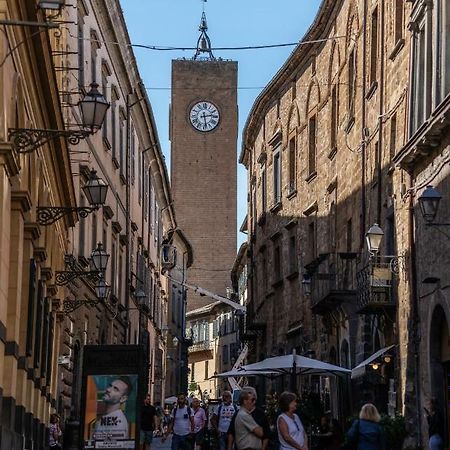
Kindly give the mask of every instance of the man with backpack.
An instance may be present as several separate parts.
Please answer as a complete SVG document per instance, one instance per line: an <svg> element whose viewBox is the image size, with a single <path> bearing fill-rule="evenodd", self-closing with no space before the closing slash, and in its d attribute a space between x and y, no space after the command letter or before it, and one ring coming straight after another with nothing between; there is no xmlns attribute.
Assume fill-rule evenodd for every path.
<svg viewBox="0 0 450 450"><path fill-rule="evenodd" d="M237 409L232 402L232 395L230 391L224 391L222 398L222 402L217 408L214 412L211 420L211 424L214 430L217 432L219 445L219 450L226 450L227 446L227 435L231 420Z"/></svg>
<svg viewBox="0 0 450 450"><path fill-rule="evenodd" d="M171 420L168 427L167 433L165 433L162 439L163 443L166 439L168 434L173 433L172 439L171 450L190 450L191 446L191 435L194 431L194 419L192 410L186 401L186 396L179 393L177 403L173 409L171 415Z"/></svg>

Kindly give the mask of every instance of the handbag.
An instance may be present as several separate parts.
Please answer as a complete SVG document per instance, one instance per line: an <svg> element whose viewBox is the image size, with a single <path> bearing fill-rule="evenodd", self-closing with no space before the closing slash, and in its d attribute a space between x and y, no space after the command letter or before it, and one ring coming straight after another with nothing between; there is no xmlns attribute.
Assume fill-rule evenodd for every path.
<svg viewBox="0 0 450 450"><path fill-rule="evenodd" d="M350 439L347 438L345 443L341 446L341 450L358 450L359 441L360 429L360 421L358 418L357 422L355 435Z"/></svg>

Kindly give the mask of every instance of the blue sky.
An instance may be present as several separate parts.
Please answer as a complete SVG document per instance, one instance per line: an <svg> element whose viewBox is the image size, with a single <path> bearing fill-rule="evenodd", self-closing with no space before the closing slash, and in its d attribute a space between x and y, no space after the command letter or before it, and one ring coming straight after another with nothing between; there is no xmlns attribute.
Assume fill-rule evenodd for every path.
<svg viewBox="0 0 450 450"><path fill-rule="evenodd" d="M213 47L230 47L291 42L297 42L304 34L312 22L322 0L208 0L205 4L210 36ZM202 11L203 0L121 0L132 44L159 45L179 47L195 47L199 33L198 28ZM276 48L275 49L228 51L216 52L215 56L239 61L239 88L238 95L239 117L239 138L237 151L239 155L242 130L249 112L256 97L278 70L292 51L292 47ZM154 112L161 144L168 166L170 166L170 143L168 136L171 71L171 59L194 56L191 51L182 51L161 52L134 48L142 78L147 88ZM244 166L238 165L238 228L246 215L246 172ZM240 244L246 238L240 233L238 240Z"/></svg>

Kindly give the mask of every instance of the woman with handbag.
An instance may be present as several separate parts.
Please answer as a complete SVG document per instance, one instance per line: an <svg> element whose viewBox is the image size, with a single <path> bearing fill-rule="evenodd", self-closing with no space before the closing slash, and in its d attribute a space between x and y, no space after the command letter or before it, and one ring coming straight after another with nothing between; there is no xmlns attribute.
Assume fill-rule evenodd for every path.
<svg viewBox="0 0 450 450"><path fill-rule="evenodd" d="M359 415L359 419L355 420L347 434L347 443L344 448L348 450L385 450L386 446L385 437L382 429L379 423L380 419L380 415L376 407L372 404L368 403L363 406Z"/></svg>

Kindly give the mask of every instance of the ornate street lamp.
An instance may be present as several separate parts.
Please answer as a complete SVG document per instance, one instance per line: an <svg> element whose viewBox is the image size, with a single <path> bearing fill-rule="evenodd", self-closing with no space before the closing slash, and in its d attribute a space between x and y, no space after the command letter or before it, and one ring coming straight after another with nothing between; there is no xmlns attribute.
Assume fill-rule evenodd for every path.
<svg viewBox="0 0 450 450"><path fill-rule="evenodd" d="M93 134L101 128L109 105L104 96L99 92L97 83L91 83L90 90L79 103L82 115L82 120L81 129L75 130L30 129L28 128L10 128L8 131L9 140L12 141L13 148L19 153L31 153L44 144L57 138L64 137L71 145L76 145L82 140Z"/></svg>
<svg viewBox="0 0 450 450"><path fill-rule="evenodd" d="M107 266L110 255L103 250L103 245L100 241L97 245L96 249L92 252L90 260L92 270L102 273L106 271Z"/></svg>
<svg viewBox="0 0 450 450"><path fill-rule="evenodd" d="M438 210L440 201L442 198L441 194L432 186L430 184L423 192L418 199L419 204L423 218L428 223L432 223L436 217Z"/></svg>
<svg viewBox="0 0 450 450"><path fill-rule="evenodd" d="M111 289L111 285L107 284L103 277L100 277L99 281L95 287L96 296L100 301L104 301L108 300L110 293Z"/></svg>
<svg viewBox="0 0 450 450"><path fill-rule="evenodd" d="M90 129L92 135L101 128L105 118L106 113L110 105L102 94L98 90L98 84L94 82L90 85L91 89L79 103L83 119L82 122L84 128Z"/></svg>
<svg viewBox="0 0 450 450"><path fill-rule="evenodd" d="M91 253L90 263L91 271L68 270L62 271L57 271L55 275L55 283L59 286L64 286L76 279L85 277L97 282L98 278L103 278L107 267L107 265L110 255L105 252L101 243L98 243L97 248Z"/></svg>
<svg viewBox="0 0 450 450"><path fill-rule="evenodd" d="M370 255L374 255L379 252L382 238L385 234L379 225L375 223L366 233L366 240Z"/></svg>
<svg viewBox="0 0 450 450"><path fill-rule="evenodd" d="M80 218L86 218L91 213L97 210L105 204L108 190L108 186L103 179L99 178L96 171L91 169L89 179L82 189L90 205L91 206L75 207L57 207L43 206L37 208L38 222L41 225L48 226L65 216L76 212Z"/></svg>

